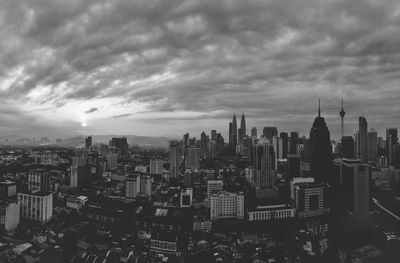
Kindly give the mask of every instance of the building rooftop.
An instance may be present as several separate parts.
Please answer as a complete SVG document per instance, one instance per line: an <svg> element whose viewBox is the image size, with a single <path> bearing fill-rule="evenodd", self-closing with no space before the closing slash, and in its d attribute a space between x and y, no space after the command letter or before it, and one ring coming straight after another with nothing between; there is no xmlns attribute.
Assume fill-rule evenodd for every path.
<svg viewBox="0 0 400 263"><path fill-rule="evenodd" d="M325 188L330 186L326 183L311 183L303 182L305 183L300 183L296 184L296 188L297 187L301 189L308 189L321 188Z"/></svg>

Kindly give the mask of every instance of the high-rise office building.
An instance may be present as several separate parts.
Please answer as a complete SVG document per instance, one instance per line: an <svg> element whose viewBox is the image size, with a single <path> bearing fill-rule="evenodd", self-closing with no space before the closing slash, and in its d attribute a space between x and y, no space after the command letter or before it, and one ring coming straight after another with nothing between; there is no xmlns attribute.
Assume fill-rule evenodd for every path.
<svg viewBox="0 0 400 263"><path fill-rule="evenodd" d="M243 139L242 130L240 127L238 130L238 144L239 146L243 146Z"/></svg>
<svg viewBox="0 0 400 263"><path fill-rule="evenodd" d="M203 157L204 157L208 150L209 141L207 137L207 136L204 131L201 133L200 140L200 152Z"/></svg>
<svg viewBox="0 0 400 263"><path fill-rule="evenodd" d="M298 132L291 132L290 135L290 149L289 153L293 154L297 154L297 146L299 143L299 136Z"/></svg>
<svg viewBox="0 0 400 263"><path fill-rule="evenodd" d="M378 162L377 161L378 155L378 145L377 136L377 132L372 129L370 130L372 131L368 132L368 148L367 146L368 154L368 161L374 163Z"/></svg>
<svg viewBox="0 0 400 263"><path fill-rule="evenodd" d="M297 213L300 218L304 218L320 216L326 214L330 212L329 197L329 185L325 183L299 183L294 186L294 197L295 205Z"/></svg>
<svg viewBox="0 0 400 263"><path fill-rule="evenodd" d="M251 137L257 137L258 136L257 132L257 128L256 127L252 127L251 132Z"/></svg>
<svg viewBox="0 0 400 263"><path fill-rule="evenodd" d="M287 179L295 178L296 177L300 177L300 172L301 174L300 167L300 156L295 154L288 154L287 157Z"/></svg>
<svg viewBox="0 0 400 263"><path fill-rule="evenodd" d="M200 167L200 163L199 158L200 160L199 152L199 148L195 147L191 147L187 148L187 150L186 169L199 169Z"/></svg>
<svg viewBox="0 0 400 263"><path fill-rule="evenodd" d="M33 170L29 171L28 176L28 189L30 193L37 193L48 194L50 191L50 172L46 170L42 169L35 169L37 170Z"/></svg>
<svg viewBox="0 0 400 263"><path fill-rule="evenodd" d="M229 139L228 137L229 141L229 146L232 150L233 146L233 126L232 122L229 122Z"/></svg>
<svg viewBox="0 0 400 263"><path fill-rule="evenodd" d="M212 193L222 191L223 189L223 181L218 179L209 179L211 180L207 180L207 197L210 197Z"/></svg>
<svg viewBox="0 0 400 263"><path fill-rule="evenodd" d="M330 170L332 150L331 145L330 137L330 133L328 128L324 119L321 115L320 107L319 106L318 115L315 119L312 127L310 133L309 153L310 165L310 172L312 177L318 182L327 182L328 173Z"/></svg>
<svg viewBox="0 0 400 263"><path fill-rule="evenodd" d="M170 156L170 173L169 173L171 178L176 178L178 174L179 164L179 154L178 143L175 141L171 141L170 144L170 150L169 148Z"/></svg>
<svg viewBox="0 0 400 263"><path fill-rule="evenodd" d="M352 159L355 157L354 152L354 140L352 136L343 136L341 140L341 154L343 158Z"/></svg>
<svg viewBox="0 0 400 263"><path fill-rule="evenodd" d="M365 117L359 117L359 129L357 135L357 158L361 160L361 162L366 163L368 162L368 125L366 120Z"/></svg>
<svg viewBox="0 0 400 263"><path fill-rule="evenodd" d="M394 144L393 147L393 155L392 153L393 158L393 162L392 166L396 167L394 168L396 169L400 169L400 144Z"/></svg>
<svg viewBox="0 0 400 263"><path fill-rule="evenodd" d="M265 137L269 139L272 139L273 136L277 136L278 134L278 132L277 127L276 127L267 126L263 128L263 137Z"/></svg>
<svg viewBox="0 0 400 263"><path fill-rule="evenodd" d="M52 193L44 195L45 194L34 194L18 193L18 199L21 205L20 216L23 218L41 223L45 223L49 221L52 217L53 213L53 195Z"/></svg>
<svg viewBox="0 0 400 263"><path fill-rule="evenodd" d="M212 140L216 141L217 137L216 138L217 134L217 131L215 130L211 130L211 140Z"/></svg>
<svg viewBox="0 0 400 263"><path fill-rule="evenodd" d="M237 132L238 132L236 116L234 113L233 118L233 119L231 123L231 147L234 152L236 150L236 146L238 142L238 136Z"/></svg>
<svg viewBox="0 0 400 263"><path fill-rule="evenodd" d="M72 157L71 173L70 178L70 186L75 188L88 187L92 182L90 167L88 161L88 157L83 156L80 156L76 157Z"/></svg>
<svg viewBox="0 0 400 263"><path fill-rule="evenodd" d="M267 137L262 137L255 148L256 152L255 157L256 183L256 186L260 187L273 188L275 185L275 156L273 146L270 141Z"/></svg>
<svg viewBox="0 0 400 263"><path fill-rule="evenodd" d="M192 187L193 183L193 180L194 172L190 171L186 171L184 175L184 186L189 188Z"/></svg>
<svg viewBox="0 0 400 263"><path fill-rule="evenodd" d="M126 175L125 182L126 187L125 192L126 195L125 195L127 199L131 199L136 198L139 193L140 193L141 187L141 177L139 173L135 174L131 174L127 176Z"/></svg>
<svg viewBox="0 0 400 263"><path fill-rule="evenodd" d="M309 163L310 159L309 157L310 155L310 141L309 139L305 139L303 143L303 149L300 156L301 156L301 161L305 163Z"/></svg>
<svg viewBox="0 0 400 263"><path fill-rule="evenodd" d="M371 169L368 164L362 163L358 160L351 160L343 159L340 163L340 178L342 195L344 202L354 221L356 227L367 227L371 224L370 207L370 182L372 174Z"/></svg>
<svg viewBox="0 0 400 263"><path fill-rule="evenodd" d="M210 197L210 210L211 214L210 216L211 220L216 220L224 218L231 218L244 219L244 195L242 192L234 193L221 191L223 192L212 193Z"/></svg>
<svg viewBox="0 0 400 263"><path fill-rule="evenodd" d="M393 165L393 145L398 143L398 132L397 128L389 128L387 129L386 130L386 148L389 165Z"/></svg>
<svg viewBox="0 0 400 263"><path fill-rule="evenodd" d="M117 153L110 153L112 152L105 154L106 166L106 170L111 171L115 171L117 169L118 163L118 157Z"/></svg>
<svg viewBox="0 0 400 263"><path fill-rule="evenodd" d="M289 144L288 144L289 142L288 133L284 132L281 132L280 135L280 137L282 141L282 158L287 158L288 150Z"/></svg>
<svg viewBox="0 0 400 263"><path fill-rule="evenodd" d="M150 199L152 195L152 179L150 175L148 175L142 174L140 180L140 193L143 194L144 194Z"/></svg>
<svg viewBox="0 0 400 263"><path fill-rule="evenodd" d="M90 148L92 145L92 136L88 136L87 138L86 136L85 142L85 146L86 148Z"/></svg>
<svg viewBox="0 0 400 263"><path fill-rule="evenodd" d="M272 139L272 143L274 151L274 158L275 162L274 166L276 170L278 166L278 160L283 158L282 154L283 150L282 138L275 136Z"/></svg>
<svg viewBox="0 0 400 263"><path fill-rule="evenodd" d="M116 151L117 149L118 158L120 158L125 157L128 152L128 148L129 146L127 142L127 138L126 137L116 138L115 137L110 140L109 144L111 147L115 147Z"/></svg>
<svg viewBox="0 0 400 263"><path fill-rule="evenodd" d="M241 136L240 141L243 142L243 139L246 135L247 137L246 124L245 117L244 113L242 113L240 125L241 132Z"/></svg>
<svg viewBox="0 0 400 263"><path fill-rule="evenodd" d="M314 178L310 177L295 177L290 179L290 196L291 200L294 200L295 198L295 187L297 184L304 183L313 183L315 182Z"/></svg>
<svg viewBox="0 0 400 263"><path fill-rule="evenodd" d="M193 138L189 138L189 146L187 147L198 147L199 145L198 146L198 142L196 138L197 137L191 137Z"/></svg>
<svg viewBox="0 0 400 263"><path fill-rule="evenodd" d="M162 174L163 168L163 164L165 163L161 160L156 159L152 159L151 161L150 159L150 174L155 174L159 175Z"/></svg>
<svg viewBox="0 0 400 263"><path fill-rule="evenodd" d="M185 133L183 136L183 145L184 147L188 147L189 145L189 133Z"/></svg>
<svg viewBox="0 0 400 263"><path fill-rule="evenodd" d="M225 144L223 136L222 137L221 133L217 133L216 145L216 149L218 153L222 152L224 150L225 146Z"/></svg>

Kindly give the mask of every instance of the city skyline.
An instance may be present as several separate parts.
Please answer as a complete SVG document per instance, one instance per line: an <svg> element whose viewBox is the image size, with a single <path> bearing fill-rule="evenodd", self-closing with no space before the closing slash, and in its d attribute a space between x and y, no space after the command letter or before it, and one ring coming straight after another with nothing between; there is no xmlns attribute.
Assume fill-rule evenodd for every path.
<svg viewBox="0 0 400 263"><path fill-rule="evenodd" d="M46 2L26 1L2 1L0 17L1 30L0 79L0 134L21 134L25 136L62 136L96 134L127 134L176 137L185 131L198 134L203 130L216 129L228 135L228 129L223 120L231 118L233 112L246 114L248 127L277 126L280 131L295 131L307 135L315 115L317 98L321 99L322 112L333 138L338 139L340 134L340 100L344 97L345 119L345 136L356 133L358 116L364 116L381 137L387 127L400 127L399 116L398 68L399 36L400 7L397 1L386 1L382 5L369 1L338 1L306 1L298 4L291 1L250 1L245 4L241 1L222 2L217 5L212 1L164 1L155 5L146 1L115 1L111 3L86 1L50 1Z"/></svg>
<svg viewBox="0 0 400 263"><path fill-rule="evenodd" d="M400 0L394 0L245 0L0 0L0 262L52 262L87 263L104 262L183 263L225 262L240 263L398 262L400 257L400 29Z"/></svg>

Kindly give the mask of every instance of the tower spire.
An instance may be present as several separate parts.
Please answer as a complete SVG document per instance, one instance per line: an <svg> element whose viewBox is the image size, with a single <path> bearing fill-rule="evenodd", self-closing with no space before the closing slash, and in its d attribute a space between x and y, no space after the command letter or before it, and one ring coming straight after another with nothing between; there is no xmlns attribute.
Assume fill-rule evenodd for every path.
<svg viewBox="0 0 400 263"><path fill-rule="evenodd" d="M321 117L320 102L320 98L318 101L318 117Z"/></svg>
<svg viewBox="0 0 400 263"><path fill-rule="evenodd" d="M343 119L344 121L345 112L343 106L343 98L341 101L342 105L341 109L339 113L341 118L341 135L343 138L344 134L344 124Z"/></svg>

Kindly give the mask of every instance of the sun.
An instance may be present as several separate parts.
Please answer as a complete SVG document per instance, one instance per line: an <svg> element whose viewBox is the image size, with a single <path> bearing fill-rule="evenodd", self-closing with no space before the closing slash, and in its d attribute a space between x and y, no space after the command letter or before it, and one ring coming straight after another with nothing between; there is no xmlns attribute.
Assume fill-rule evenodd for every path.
<svg viewBox="0 0 400 263"><path fill-rule="evenodd" d="M81 125L82 127L86 127L88 124L85 122L81 122Z"/></svg>

